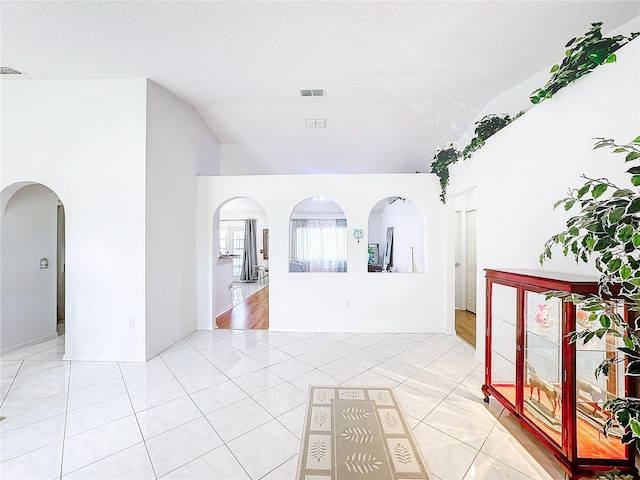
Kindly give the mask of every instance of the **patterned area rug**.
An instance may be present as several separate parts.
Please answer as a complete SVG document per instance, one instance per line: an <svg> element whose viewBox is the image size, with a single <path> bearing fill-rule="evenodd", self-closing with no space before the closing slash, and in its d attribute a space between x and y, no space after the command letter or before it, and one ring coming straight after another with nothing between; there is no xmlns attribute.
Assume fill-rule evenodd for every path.
<svg viewBox="0 0 640 480"><path fill-rule="evenodd" d="M429 479L425 466L393 391L385 387L342 387L310 386L309 396L299 458L297 480L390 480Z"/></svg>

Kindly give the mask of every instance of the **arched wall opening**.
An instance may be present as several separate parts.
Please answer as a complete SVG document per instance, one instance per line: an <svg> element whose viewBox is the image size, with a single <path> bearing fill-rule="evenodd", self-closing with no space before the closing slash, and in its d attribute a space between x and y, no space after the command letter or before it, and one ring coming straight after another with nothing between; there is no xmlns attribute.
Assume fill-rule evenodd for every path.
<svg viewBox="0 0 640 480"><path fill-rule="evenodd" d="M290 215L289 224L290 228L289 243L289 272L347 272L348 245L347 228L347 220L343 209L336 203L324 196L315 196L306 199L297 204Z"/></svg>
<svg viewBox="0 0 640 480"><path fill-rule="evenodd" d="M390 176L368 175L226 177L198 177L198 299L198 329L212 329L214 280L213 271L217 257L213 255L214 238L219 234L212 227L217 210L225 202L236 197L250 197L261 203L269 217L270 242L269 249L269 329L274 331L391 332L445 332L445 273L447 245L442 232L446 229L444 208L437 195L439 186L436 179L426 175L403 174ZM301 201L317 195L326 196L341 206L347 220L348 272L289 273L290 253L290 215ZM367 274L367 241L369 216L373 206L382 199L399 195L410 199L420 211L424 222L424 271L416 274ZM354 231L365 233L359 240L354 235Z"/></svg>
<svg viewBox="0 0 640 480"><path fill-rule="evenodd" d="M425 222L424 215L421 210L416 204L406 197L394 196L384 198L375 204L370 212L368 224L368 272L379 272L418 273L426 271L425 260Z"/></svg>
<svg viewBox="0 0 640 480"><path fill-rule="evenodd" d="M2 267L0 274L0 353L5 353L55 338L64 332L65 308L65 277L64 273L65 257L65 217L63 205L56 193L46 186L38 183L22 182L7 186L1 193L0 263Z"/></svg>
<svg viewBox="0 0 640 480"><path fill-rule="evenodd" d="M238 329L268 329L269 237L269 224L266 212L260 203L248 197L235 197L222 203L216 212L213 221L213 297L214 327Z"/></svg>

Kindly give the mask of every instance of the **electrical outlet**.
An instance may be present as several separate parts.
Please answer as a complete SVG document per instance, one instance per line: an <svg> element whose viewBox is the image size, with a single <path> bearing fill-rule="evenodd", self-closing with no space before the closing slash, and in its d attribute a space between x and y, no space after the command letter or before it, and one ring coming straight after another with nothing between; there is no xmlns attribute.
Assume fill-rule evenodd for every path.
<svg viewBox="0 0 640 480"><path fill-rule="evenodd" d="M129 327L131 328L135 328L135 318L131 317L130 319L129 317Z"/></svg>
<svg viewBox="0 0 640 480"><path fill-rule="evenodd" d="M348 308L346 309L350 308L350 302L349 300L345 300L345 308Z"/></svg>

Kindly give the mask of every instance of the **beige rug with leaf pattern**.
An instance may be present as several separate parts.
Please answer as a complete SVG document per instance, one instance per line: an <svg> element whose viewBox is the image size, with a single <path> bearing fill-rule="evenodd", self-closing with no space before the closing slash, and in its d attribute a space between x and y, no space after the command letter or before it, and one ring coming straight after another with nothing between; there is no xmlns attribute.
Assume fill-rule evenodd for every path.
<svg viewBox="0 0 640 480"><path fill-rule="evenodd" d="M392 389L385 387L344 387L310 386L309 396L299 458L297 480L390 480L429 479L425 465Z"/></svg>

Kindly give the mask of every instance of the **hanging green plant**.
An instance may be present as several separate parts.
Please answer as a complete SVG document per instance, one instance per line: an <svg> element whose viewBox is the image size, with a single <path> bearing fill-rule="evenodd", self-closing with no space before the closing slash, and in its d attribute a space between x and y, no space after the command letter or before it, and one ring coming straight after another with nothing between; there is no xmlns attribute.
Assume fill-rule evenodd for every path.
<svg viewBox="0 0 640 480"><path fill-rule="evenodd" d="M616 56L614 52L638 36L640 32L631 33L629 37L618 35L611 37L602 37L601 30L602 22L591 23L591 29L583 36L571 39L565 46L566 50L565 57L561 63L553 66L550 71L553 75L544 87L536 89L530 96L531 103L537 104L547 98L551 98L555 93L577 79L590 72L599 65L606 63L612 63L616 61Z"/></svg>
<svg viewBox="0 0 640 480"><path fill-rule="evenodd" d="M439 178L441 189L442 189L440 197L443 204L446 203L446 189L449 183L449 165L454 163L460 158L461 154L455 147L455 143L450 141L444 149L438 147L435 152L431 166L431 171L436 174Z"/></svg>
<svg viewBox="0 0 640 480"><path fill-rule="evenodd" d="M477 122L476 121L475 135L468 145L463 149L462 154L463 160L466 160L472 156L472 153L476 151L482 147L487 139L524 114L524 111L520 111L514 118L507 114L500 115L492 114L487 115Z"/></svg>
<svg viewBox="0 0 640 480"><path fill-rule="evenodd" d="M443 150L439 146L435 152L431 166L431 171L436 174L439 178L442 191L440 196L442 203L446 203L446 190L449 183L449 165L453 164L461 158L465 160L471 157L471 154L483 146L487 139L510 123L525 113L522 111L512 118L507 113L501 116L494 114L490 114L485 116L476 123L475 136L465 148L462 152L456 149L454 142L449 142Z"/></svg>

